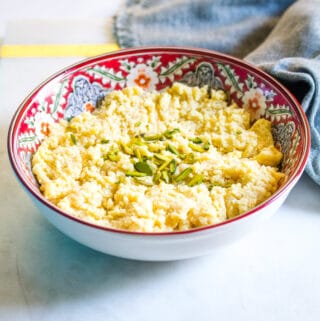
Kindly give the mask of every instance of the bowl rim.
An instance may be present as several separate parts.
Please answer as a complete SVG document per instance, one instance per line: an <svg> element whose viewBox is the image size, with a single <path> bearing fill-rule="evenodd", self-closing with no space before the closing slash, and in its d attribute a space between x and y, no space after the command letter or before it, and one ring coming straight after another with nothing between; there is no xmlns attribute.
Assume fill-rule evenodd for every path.
<svg viewBox="0 0 320 321"><path fill-rule="evenodd" d="M7 148L9 160L12 168L18 180L29 193L37 200L55 213L72 220L85 226L108 232L119 234L126 234L134 236L170 236L192 234L217 229L221 227L226 226L251 216L286 194L295 184L302 174L308 160L311 146L311 138L310 129L307 117L301 105L289 90L277 80L258 67L248 62L233 56L213 50L188 46L184 47L178 46L141 46L139 47L126 48L84 59L65 67L48 77L34 88L22 101L13 115L9 126L7 138ZM296 108L301 119L305 135L303 145L303 156L300 160L293 175L275 193L262 203L250 210L233 218L214 224L192 229L179 231L151 232L134 231L112 228L96 224L80 219L65 212L46 199L41 193L36 193L25 179L23 174L20 172L14 149L15 141L14 139L17 127L16 126L21 117L22 112L26 109L27 103L46 85L52 81L86 65L105 58L118 58L119 56L131 54L151 54L152 52L173 53L203 55L209 56L213 58L221 58L255 73L278 89Z"/></svg>

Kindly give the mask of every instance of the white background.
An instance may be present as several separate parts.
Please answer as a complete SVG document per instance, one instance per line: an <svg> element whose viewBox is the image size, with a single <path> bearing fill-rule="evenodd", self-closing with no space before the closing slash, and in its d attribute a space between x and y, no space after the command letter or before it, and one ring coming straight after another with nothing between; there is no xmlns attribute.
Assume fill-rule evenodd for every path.
<svg viewBox="0 0 320 321"><path fill-rule="evenodd" d="M116 13L118 9L124 6L125 0L65 0L0 0L0 38L2 38L5 33L7 22L25 19L42 19L46 20L59 19L79 20L89 18L93 21L96 19L106 19Z"/></svg>
<svg viewBox="0 0 320 321"><path fill-rule="evenodd" d="M0 321L34 320L39 321L80 321L84 320L109 321L152 321L156 320L177 321L206 320L303 321L320 321L320 188L304 175L277 214L253 235L229 247L205 257L177 262L155 263L138 262L115 258L93 251L67 238L48 223L35 208L18 184L11 171L6 154L6 133L11 116L21 101L38 83L57 70L81 58L0 59L0 267ZM70 20L77 26L93 21L92 35L85 40L102 39L104 34L95 22L107 20L122 5L122 1L48 1L0 0L0 37L6 43L13 43L17 40L42 38L44 42L50 40L50 35L45 33L45 23L67 23L70 37ZM26 18L37 23L23 32L21 25ZM112 41L110 35L105 38L106 42ZM39 32L35 31L35 25L39 27ZM63 33L60 41L65 40Z"/></svg>

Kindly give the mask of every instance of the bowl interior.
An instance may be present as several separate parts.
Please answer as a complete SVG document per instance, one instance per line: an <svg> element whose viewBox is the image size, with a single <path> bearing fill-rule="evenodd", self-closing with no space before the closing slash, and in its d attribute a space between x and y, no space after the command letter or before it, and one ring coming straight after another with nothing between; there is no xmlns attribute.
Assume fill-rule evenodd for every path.
<svg viewBox="0 0 320 321"><path fill-rule="evenodd" d="M176 81L182 82L191 86L206 86L210 88L223 89L228 93L229 99L250 112L252 120L263 117L271 121L275 143L284 154L281 169L289 177L289 181L301 172L305 164L310 141L307 121L299 105L288 91L263 72L237 59L210 51L190 49L170 48L146 48L121 51L90 59L68 68L53 76L29 95L21 105L13 119L9 135L9 152L13 167L25 186L41 198L37 183L31 171L31 158L41 142L50 132L50 125L62 119L70 119L85 110L93 111L109 91L121 89L127 86L137 85L147 90L161 90Z"/></svg>

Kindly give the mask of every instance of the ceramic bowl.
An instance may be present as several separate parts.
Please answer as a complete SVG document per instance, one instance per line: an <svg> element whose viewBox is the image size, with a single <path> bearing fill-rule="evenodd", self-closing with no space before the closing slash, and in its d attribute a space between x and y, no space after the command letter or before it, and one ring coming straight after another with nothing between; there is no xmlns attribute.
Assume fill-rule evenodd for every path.
<svg viewBox="0 0 320 321"><path fill-rule="evenodd" d="M189 48L179 48L150 47L122 50L89 59L69 67L57 73L38 86L20 105L12 120L8 136L8 151L13 170L22 186L43 215L62 232L81 243L99 251L120 257L143 260L173 260L203 255L236 240L257 228L279 208L303 172L308 157L310 146L310 137L307 119L301 107L289 91L264 72L238 59L212 51ZM207 86L212 88L221 87L228 93L230 99L249 111L253 119L263 117L271 121L275 143L284 155L281 168L288 178L285 184L271 197L255 208L239 216L216 225L181 232L159 233L141 233L110 229L88 223L65 213L45 199L40 192L38 185L31 171L30 162L32 155L49 132L51 124L64 118L68 119L86 110L93 110L97 104L109 91L122 89L127 86L137 85L147 90L160 90L170 85L175 81L181 81L191 86Z"/></svg>

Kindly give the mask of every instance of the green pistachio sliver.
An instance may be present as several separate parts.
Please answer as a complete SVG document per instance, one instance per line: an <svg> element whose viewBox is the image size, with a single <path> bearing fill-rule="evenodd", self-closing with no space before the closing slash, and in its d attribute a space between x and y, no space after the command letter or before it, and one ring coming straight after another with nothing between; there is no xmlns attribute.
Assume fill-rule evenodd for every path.
<svg viewBox="0 0 320 321"><path fill-rule="evenodd" d="M107 159L111 161L116 162L120 160L120 158L119 151L117 150L113 150L115 151L111 151L107 153L108 154L103 156L105 161L106 159L107 161Z"/></svg>
<svg viewBox="0 0 320 321"><path fill-rule="evenodd" d="M123 143L120 143L121 149L122 147L123 152L129 155L134 155L133 149Z"/></svg>
<svg viewBox="0 0 320 321"><path fill-rule="evenodd" d="M179 128L178 128L176 128L172 130L166 130L163 134L167 139L171 139L173 136L175 134L181 131L180 130Z"/></svg>
<svg viewBox="0 0 320 321"><path fill-rule="evenodd" d="M132 146L133 145L143 146L147 144L141 137L142 136L137 136L133 138L132 138L130 142Z"/></svg>
<svg viewBox="0 0 320 321"><path fill-rule="evenodd" d="M135 123L134 126L134 127L138 127L142 124L141 121L139 121Z"/></svg>
<svg viewBox="0 0 320 321"><path fill-rule="evenodd" d="M179 183L185 180L193 171L194 170L190 167L189 167L185 169L180 173L180 174L175 177L175 182Z"/></svg>
<svg viewBox="0 0 320 321"><path fill-rule="evenodd" d="M171 158L167 157L167 156L156 153L155 152L154 157L159 160L164 162L165 161L171 160Z"/></svg>
<svg viewBox="0 0 320 321"><path fill-rule="evenodd" d="M173 160L169 163L169 169L171 174L174 174L176 170L177 166L177 163L175 159L171 159Z"/></svg>
<svg viewBox="0 0 320 321"><path fill-rule="evenodd" d="M125 175L129 177L143 177L148 175L145 173L140 172L136 171L129 171L125 172Z"/></svg>
<svg viewBox="0 0 320 321"><path fill-rule="evenodd" d="M136 182L141 185L149 186L153 186L153 182L147 179L149 177L134 177L135 182Z"/></svg>
<svg viewBox="0 0 320 321"><path fill-rule="evenodd" d="M200 137L196 137L190 141L192 141L192 142L196 144L200 144L204 142L203 141Z"/></svg>
<svg viewBox="0 0 320 321"><path fill-rule="evenodd" d="M146 141L155 141L160 140L164 137L160 134L154 134L156 135L147 136L143 136L143 139Z"/></svg>
<svg viewBox="0 0 320 321"><path fill-rule="evenodd" d="M151 156L148 155L147 151L142 148L136 148L139 149L141 155L143 159L151 159Z"/></svg>
<svg viewBox="0 0 320 321"><path fill-rule="evenodd" d="M194 164L197 160L197 158L196 158L194 153L188 153L185 158L184 161L185 163L190 164Z"/></svg>
<svg viewBox="0 0 320 321"><path fill-rule="evenodd" d="M111 141L107 139L103 139L99 142L102 144L107 144Z"/></svg>
<svg viewBox="0 0 320 321"><path fill-rule="evenodd" d="M203 176L201 175L195 175L190 181L188 184L188 186L192 187L200 184L203 183Z"/></svg>
<svg viewBox="0 0 320 321"><path fill-rule="evenodd" d="M161 173L162 172L158 171L154 174L153 178L153 182L156 184L158 184L160 181L161 175Z"/></svg>
<svg viewBox="0 0 320 321"><path fill-rule="evenodd" d="M161 152L161 148L158 146L153 145L149 145L148 148L149 151L155 153L159 153Z"/></svg>
<svg viewBox="0 0 320 321"><path fill-rule="evenodd" d="M176 148L176 147L170 144L167 145L167 150L174 154L178 156L181 154L179 152Z"/></svg>
<svg viewBox="0 0 320 321"><path fill-rule="evenodd" d="M169 182L170 184L170 178L168 172L169 171L163 170L161 173L162 178L164 182L168 184Z"/></svg>
<svg viewBox="0 0 320 321"><path fill-rule="evenodd" d="M146 141L145 143L141 138L142 137L134 137L136 138L132 139L131 143L135 145L142 146L146 145Z"/></svg>
<svg viewBox="0 0 320 321"><path fill-rule="evenodd" d="M134 167L138 172L146 174L148 176L152 176L153 172L153 171L151 167L148 163L144 162L138 162L134 164Z"/></svg>
<svg viewBox="0 0 320 321"><path fill-rule="evenodd" d="M140 162L144 161L143 160L140 149L136 148L134 148L133 152L136 157L137 157Z"/></svg>
<svg viewBox="0 0 320 321"><path fill-rule="evenodd" d="M203 145L203 149L206 151L208 151L210 147L210 143L208 142L207 142Z"/></svg>
<svg viewBox="0 0 320 321"><path fill-rule="evenodd" d="M153 163L157 166L161 166L163 163L164 162L155 158L153 158Z"/></svg>
<svg viewBox="0 0 320 321"><path fill-rule="evenodd" d="M201 153L205 151L203 148L197 145L190 143L187 145L194 151L199 152Z"/></svg>
<svg viewBox="0 0 320 321"><path fill-rule="evenodd" d="M170 159L166 161L157 169L160 171L162 171L164 169L171 163L172 159Z"/></svg>
<svg viewBox="0 0 320 321"><path fill-rule="evenodd" d="M72 132L70 135L71 140L74 146L75 145L77 144L77 140L74 134Z"/></svg>
<svg viewBox="0 0 320 321"><path fill-rule="evenodd" d="M154 163L158 166L162 166L165 162L166 166L165 164L166 167L170 162L173 159L171 158L170 158L164 155L160 154L155 154L153 155L154 159L153 157ZM163 167L160 168L162 169L165 167L161 168Z"/></svg>

